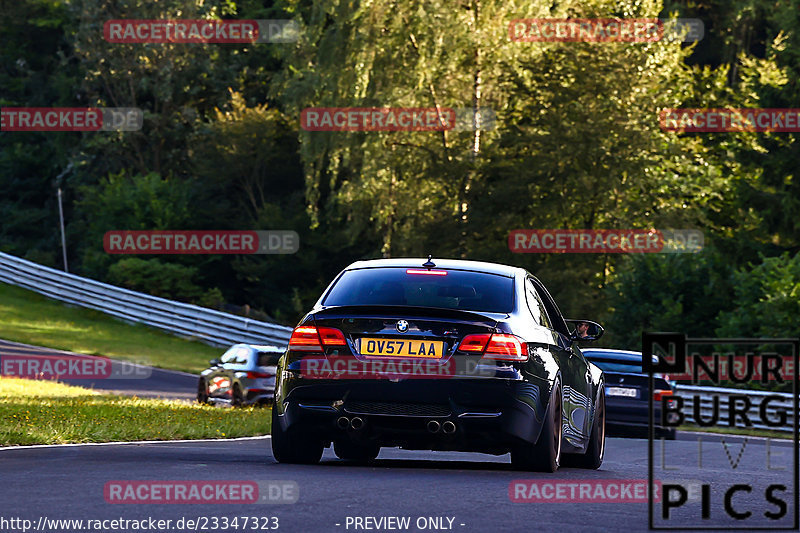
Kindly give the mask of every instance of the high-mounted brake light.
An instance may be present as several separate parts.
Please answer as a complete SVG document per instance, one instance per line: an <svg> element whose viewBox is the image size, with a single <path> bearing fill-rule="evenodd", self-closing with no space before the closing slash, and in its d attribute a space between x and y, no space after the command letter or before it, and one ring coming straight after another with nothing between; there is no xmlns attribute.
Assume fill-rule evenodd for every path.
<svg viewBox="0 0 800 533"><path fill-rule="evenodd" d="M420 275L428 275L443 276L447 275L447 271L441 270L434 270L412 269L407 269L406 272L407 274Z"/></svg>
<svg viewBox="0 0 800 533"><path fill-rule="evenodd" d="M334 328L309 326L298 326L293 331L289 341L289 347L294 350L301 351L322 351L322 346L342 346L346 345L346 341L342 331Z"/></svg>
<svg viewBox="0 0 800 533"><path fill-rule="evenodd" d="M464 337L458 348L461 351L476 353L482 353L483 359L489 359L513 361L528 361L527 345L515 336L510 334L471 334Z"/></svg>

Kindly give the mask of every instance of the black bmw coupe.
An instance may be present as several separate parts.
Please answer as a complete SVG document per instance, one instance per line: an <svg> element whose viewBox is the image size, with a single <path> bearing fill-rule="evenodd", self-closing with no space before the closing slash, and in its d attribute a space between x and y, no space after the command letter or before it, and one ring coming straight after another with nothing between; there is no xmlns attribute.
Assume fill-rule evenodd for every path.
<svg viewBox="0 0 800 533"><path fill-rule="evenodd" d="M511 452L511 462L518 469L553 472L561 465L597 469L603 461L605 442L605 389L602 371L585 359L576 342L598 339L604 329L594 321L566 321L543 284L523 268L474 261L430 259L392 259L356 262L340 273L294 329L286 353L280 358L272 415L272 449L276 461L288 463L316 463L329 444L340 459L363 462L377 458L381 447L482 452L499 455Z"/></svg>

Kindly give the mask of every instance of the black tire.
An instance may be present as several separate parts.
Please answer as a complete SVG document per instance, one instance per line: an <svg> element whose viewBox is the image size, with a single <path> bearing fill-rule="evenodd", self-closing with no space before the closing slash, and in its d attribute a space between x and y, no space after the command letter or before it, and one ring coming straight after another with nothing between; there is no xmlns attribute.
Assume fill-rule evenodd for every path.
<svg viewBox="0 0 800 533"><path fill-rule="evenodd" d="M209 400L207 388L205 380L199 380L197 394L196 398L198 403L203 404L208 404Z"/></svg>
<svg viewBox="0 0 800 533"><path fill-rule="evenodd" d="M560 467L563 425L562 420L562 400L559 381L557 382L551 393L546 415L540 435L535 444L522 444L511 450L511 463L515 469L542 472L554 472Z"/></svg>
<svg viewBox="0 0 800 533"><path fill-rule="evenodd" d="M240 386L236 383L233 388L232 394L232 398L231 403L232 407L242 407L244 399L242 393Z"/></svg>
<svg viewBox="0 0 800 533"><path fill-rule="evenodd" d="M314 464L318 463L322 455L324 447L322 442L313 440L309 438L305 438L296 431L284 431L281 425L276 411L273 407L272 414L271 441L272 450L274 458L280 463L299 464Z"/></svg>
<svg viewBox="0 0 800 533"><path fill-rule="evenodd" d="M598 469L602 464L604 458L605 444L605 399L604 386L601 385L601 393L597 410L597 414L594 421L588 446L585 454L565 454L563 464L566 466L588 469Z"/></svg>
<svg viewBox="0 0 800 533"><path fill-rule="evenodd" d="M675 440L676 438L676 431L675 427L670 429L664 429L659 431L656 435L657 438L662 437L666 440Z"/></svg>
<svg viewBox="0 0 800 533"><path fill-rule="evenodd" d="M374 443L366 444L355 443L347 439L335 440L333 446L334 452L339 459L360 463L367 463L374 460L378 455L381 447Z"/></svg>

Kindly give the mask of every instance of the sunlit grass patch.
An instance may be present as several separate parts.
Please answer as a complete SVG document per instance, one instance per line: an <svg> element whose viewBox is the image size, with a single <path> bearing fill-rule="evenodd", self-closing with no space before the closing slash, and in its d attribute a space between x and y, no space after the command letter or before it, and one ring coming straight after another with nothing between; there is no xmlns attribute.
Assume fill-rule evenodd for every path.
<svg viewBox="0 0 800 533"><path fill-rule="evenodd" d="M0 283L0 338L13 341L93 355L101 355L163 368L197 373L208 366L208 360L219 356L225 350L207 345L201 342L183 339L143 325L129 324L100 312L66 305L33 292L6 284Z"/></svg>
<svg viewBox="0 0 800 533"><path fill-rule="evenodd" d="M53 382L0 377L0 446L35 444L53 444L119 441L229 438L270 434L270 410L262 408L226 409L178 401L144 399L101 394L94 391Z"/></svg>
<svg viewBox="0 0 800 533"><path fill-rule="evenodd" d="M791 440L792 436L792 432L784 432L753 428L721 427L717 426L709 427L704 427L686 424L688 425L682 425L677 428L679 431L696 432L701 432L725 434L748 436L752 436L776 439L784 439Z"/></svg>

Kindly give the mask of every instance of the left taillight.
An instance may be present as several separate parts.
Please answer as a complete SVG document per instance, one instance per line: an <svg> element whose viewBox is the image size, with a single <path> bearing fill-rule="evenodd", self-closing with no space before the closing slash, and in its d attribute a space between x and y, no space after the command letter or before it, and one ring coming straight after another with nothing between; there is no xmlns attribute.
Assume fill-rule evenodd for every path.
<svg viewBox="0 0 800 533"><path fill-rule="evenodd" d="M459 345L459 350L470 353L481 353L483 359L489 359L511 361L523 362L528 360L527 344L514 335L508 334L472 334L464 337Z"/></svg>
<svg viewBox="0 0 800 533"><path fill-rule="evenodd" d="M298 351L306 351L323 352L323 347L334 346L346 346L346 341L343 332L335 328L310 326L298 326L293 331L289 341L289 348Z"/></svg>

